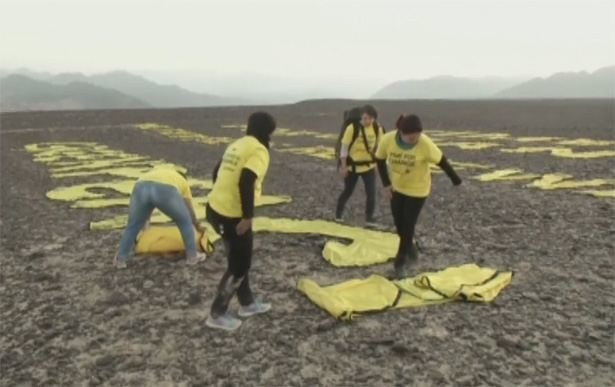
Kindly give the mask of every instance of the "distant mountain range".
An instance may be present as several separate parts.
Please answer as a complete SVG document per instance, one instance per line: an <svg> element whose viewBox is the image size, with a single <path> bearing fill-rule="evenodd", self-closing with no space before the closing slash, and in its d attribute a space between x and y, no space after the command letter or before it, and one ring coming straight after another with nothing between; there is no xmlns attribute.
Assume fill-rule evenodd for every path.
<svg viewBox="0 0 615 387"><path fill-rule="evenodd" d="M395 82L386 86L373 95L373 98L380 99L458 99L481 98L488 98L494 94L517 84L524 80L519 79L491 77L483 78L467 78L448 76L440 76L431 78L419 80L407 80Z"/></svg>
<svg viewBox="0 0 615 387"><path fill-rule="evenodd" d="M3 111L26 110L104 109L119 108L141 108L145 107L162 108L216 106L244 105L249 102L243 99L222 97L213 95L193 92L174 85L162 85L149 80L141 76L122 71L118 71L88 76L81 73L67 73L55 74L34 72L26 69L21 69L13 72L0 72L0 106Z"/></svg>
<svg viewBox="0 0 615 387"><path fill-rule="evenodd" d="M187 90L175 85L162 85L151 81L141 76L122 71L113 72L86 76L80 73L65 73L59 74L49 79L49 82L60 84L68 84L72 82L86 82L98 86L117 90L140 99L153 107L184 107L207 106L234 105L240 104L245 102L238 99L226 98L208 94L203 94L197 93Z"/></svg>
<svg viewBox="0 0 615 387"><path fill-rule="evenodd" d="M609 66L597 70L591 73L587 72L577 72L557 73L547 78L535 78L501 91L494 95L495 98L615 98L615 66Z"/></svg>
<svg viewBox="0 0 615 387"><path fill-rule="evenodd" d="M58 85L30 78L23 75L14 74L0 79L0 111L46 110L67 110L100 109L142 108L151 106L138 99L115 90L108 89L82 82L74 82L64 85Z"/></svg>
<svg viewBox="0 0 615 387"><path fill-rule="evenodd" d="M493 77L485 78L465 78L446 76L437 77L421 80L409 80L395 82L386 86L375 94L372 98L383 99L447 99L518 98L522 99L543 98L615 98L615 65L602 68L591 73L583 72L558 73L546 78L537 78L526 80Z"/></svg>
<svg viewBox="0 0 615 387"><path fill-rule="evenodd" d="M20 69L13 71L0 71L0 111L39 110L96 109L163 108L244 105L261 103L267 99L256 101L194 92L175 85L159 84L142 76L123 71L89 75L78 73L67 73L55 74ZM558 73L546 78L522 79L496 77L470 78L443 76L420 80L408 80L391 83L372 95L374 99L494 99L569 98L615 98L615 66L608 66L592 72L580 72ZM297 99L289 96L282 102L291 103ZM265 84L258 89L269 90Z"/></svg>

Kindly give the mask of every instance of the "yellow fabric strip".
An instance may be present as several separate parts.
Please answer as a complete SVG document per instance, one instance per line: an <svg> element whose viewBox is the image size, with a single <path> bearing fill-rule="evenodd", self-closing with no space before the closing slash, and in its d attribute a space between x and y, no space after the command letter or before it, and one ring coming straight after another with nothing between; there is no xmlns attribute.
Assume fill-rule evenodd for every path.
<svg viewBox="0 0 615 387"><path fill-rule="evenodd" d="M338 267L359 266L366 266L385 262L395 255L399 239L395 234L342 225L337 223L320 220L305 220L282 218L255 217L253 228L255 232L269 232L291 234L306 234L321 235L351 241L348 245L339 241L328 241L325 245L322 253L325 260ZM90 229L95 230L121 229L126 225L127 215L121 215L112 218L90 223ZM171 222L169 218L157 211L155 211L151 219L154 224ZM209 236L212 243L220 238L210 228Z"/></svg>
<svg viewBox="0 0 615 387"><path fill-rule="evenodd" d="M210 136L203 133L190 131L184 129L171 127L167 125L163 125L155 123L144 123L136 125L137 128L146 131L155 132L166 137L177 139L186 142L195 142L208 145L229 144L236 139L230 137L222 136Z"/></svg>
<svg viewBox="0 0 615 387"><path fill-rule="evenodd" d="M436 145L443 147L451 146L456 147L463 150L479 150L492 148L502 146L498 143L488 142L452 142L441 142Z"/></svg>
<svg viewBox="0 0 615 387"><path fill-rule="evenodd" d="M503 169L487 173L482 174L474 177L476 179L482 181L507 181L526 180L530 180L535 179L540 177L540 175L534 174L528 174L524 173L521 169Z"/></svg>
<svg viewBox="0 0 615 387"><path fill-rule="evenodd" d="M594 196L594 197L603 198L615 198L615 189L611 189L613 190L585 190L575 191L582 193Z"/></svg>
<svg viewBox="0 0 615 387"><path fill-rule="evenodd" d="M615 185L615 179L602 179L580 180L574 180L572 175L557 173L549 174L543 175L541 179L536 180L526 185L529 187L539 188L545 190L564 189L585 188L589 188Z"/></svg>
<svg viewBox="0 0 615 387"><path fill-rule="evenodd" d="M313 147L301 147L279 148L274 149L280 152L289 153L299 155L309 156L326 160L335 160L335 152L332 147L320 146L315 146Z"/></svg>
<svg viewBox="0 0 615 387"><path fill-rule="evenodd" d="M570 148L564 147L531 146L527 147L510 148L500 149L501 152L508 153L531 153L550 152L552 156L567 158L592 159L596 158L615 157L615 151L607 150L586 151L576 152Z"/></svg>

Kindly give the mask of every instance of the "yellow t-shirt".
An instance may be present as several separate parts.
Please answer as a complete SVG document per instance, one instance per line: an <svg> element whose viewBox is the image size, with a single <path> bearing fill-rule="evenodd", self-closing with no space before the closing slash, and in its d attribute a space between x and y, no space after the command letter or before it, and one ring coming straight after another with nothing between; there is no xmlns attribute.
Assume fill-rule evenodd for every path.
<svg viewBox="0 0 615 387"><path fill-rule="evenodd" d="M152 169L140 177L138 181L149 181L174 186L185 199L192 199L192 195L190 187L186 179L179 173L171 167L165 166L160 166Z"/></svg>
<svg viewBox="0 0 615 387"><path fill-rule="evenodd" d="M232 218L241 218L243 214L241 206L241 201L239 187L239 181L242 169L247 168L256 174L257 178L255 185L255 198L259 197L261 192L262 183L268 169L270 159L268 149L263 145L253 136L245 136L229 145L224 153L215 184L208 198L208 203L215 211L224 216Z"/></svg>
<svg viewBox="0 0 615 387"><path fill-rule="evenodd" d="M377 137L373 125L365 128L365 133L369 149L366 149L365 142L360 130L357 137L349 150L349 155L354 162L372 161L371 152L376 149L377 141L382 138L384 131L383 129L379 124L378 129L379 133ZM351 144L354 130L352 124L346 127L346 128L341 141L342 144L348 146ZM369 164L367 165L359 165L355 167L357 173L365 172L375 168L375 164ZM353 170L350 165L347 170Z"/></svg>
<svg viewBox="0 0 615 387"><path fill-rule="evenodd" d="M435 164L440 163L443 153L426 134L421 134L417 143L407 150L404 145L398 137L397 131L393 131L383 136L376 154L377 159L386 159L387 161L390 178L393 190L402 194L413 197L423 198L429 196L431 189L431 177L430 164Z"/></svg>

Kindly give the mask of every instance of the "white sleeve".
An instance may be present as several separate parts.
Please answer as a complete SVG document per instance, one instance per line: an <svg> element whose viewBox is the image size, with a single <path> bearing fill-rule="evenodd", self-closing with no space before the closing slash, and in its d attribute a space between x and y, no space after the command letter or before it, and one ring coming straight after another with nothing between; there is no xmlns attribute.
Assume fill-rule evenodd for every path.
<svg viewBox="0 0 615 387"><path fill-rule="evenodd" d="M344 158L348 157L349 146L344 144L341 144L340 153L340 158Z"/></svg>

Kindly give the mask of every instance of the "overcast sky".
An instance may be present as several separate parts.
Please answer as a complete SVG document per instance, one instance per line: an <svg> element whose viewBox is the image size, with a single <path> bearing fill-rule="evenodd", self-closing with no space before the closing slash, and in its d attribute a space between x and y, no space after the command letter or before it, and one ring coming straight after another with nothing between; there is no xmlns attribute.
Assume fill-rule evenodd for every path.
<svg viewBox="0 0 615 387"><path fill-rule="evenodd" d="M401 1L381 0L359 1L329 0L186 1L178 0L0 0L0 68L30 67L37 70L98 72L119 69L144 72L229 74L246 73L301 78L352 78L361 77L389 81L446 74L465 76L503 75L547 75L557 71L592 70L615 62L615 1L611 0L515 0Z"/></svg>

